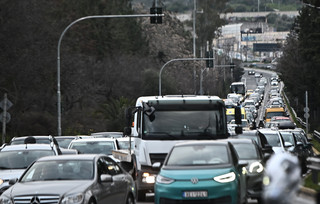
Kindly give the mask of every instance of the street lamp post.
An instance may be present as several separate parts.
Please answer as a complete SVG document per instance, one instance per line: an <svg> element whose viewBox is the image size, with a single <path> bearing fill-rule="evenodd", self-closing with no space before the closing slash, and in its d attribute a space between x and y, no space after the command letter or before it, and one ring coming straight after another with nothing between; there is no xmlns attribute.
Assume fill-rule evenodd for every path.
<svg viewBox="0 0 320 204"><path fill-rule="evenodd" d="M67 26L61 34L58 42L57 51L57 101L58 121L58 136L60 136L62 135L61 126L61 99L60 80L60 48L63 37L69 28L78 22L88 19L107 18L127 18L146 17L157 17L164 16L164 14L139 14L135 15L102 15L88 16L80 18L74 21Z"/></svg>

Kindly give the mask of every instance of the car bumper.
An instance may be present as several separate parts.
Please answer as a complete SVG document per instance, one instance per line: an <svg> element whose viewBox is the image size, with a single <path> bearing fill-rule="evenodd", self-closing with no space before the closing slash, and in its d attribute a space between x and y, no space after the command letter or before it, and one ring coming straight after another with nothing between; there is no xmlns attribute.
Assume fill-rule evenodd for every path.
<svg viewBox="0 0 320 204"><path fill-rule="evenodd" d="M182 203L192 200L197 203L217 203L221 204L226 203L237 203L238 191L237 187L238 185L236 181L227 183L220 183L216 182L212 179L213 180L201 181L197 184L193 184L189 181L177 181L173 183L169 184L163 184L155 183L155 204L172 203ZM207 191L207 197L201 197L189 198L184 196L185 191Z"/></svg>
<svg viewBox="0 0 320 204"><path fill-rule="evenodd" d="M249 198L253 198L256 199L261 198L262 194L262 186L263 174L261 173L259 174L248 174L247 177L247 195Z"/></svg>

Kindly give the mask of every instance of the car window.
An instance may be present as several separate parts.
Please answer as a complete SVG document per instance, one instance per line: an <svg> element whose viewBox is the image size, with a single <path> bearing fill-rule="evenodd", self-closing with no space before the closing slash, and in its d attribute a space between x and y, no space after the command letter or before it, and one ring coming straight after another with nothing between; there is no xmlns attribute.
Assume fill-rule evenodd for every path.
<svg viewBox="0 0 320 204"><path fill-rule="evenodd" d="M199 144L201 145L183 146L179 146L174 148L171 153L166 164L168 166L188 166L205 165L226 164L230 163L229 155L227 147L224 145L211 145Z"/></svg>
<svg viewBox="0 0 320 204"><path fill-rule="evenodd" d="M287 142L288 142L292 144L293 145L295 145L294 137L292 133L286 132L281 132L282 137L286 143Z"/></svg>
<svg viewBox="0 0 320 204"><path fill-rule="evenodd" d="M57 141L60 147L64 148L68 148L69 145L73 139L74 138L56 138Z"/></svg>
<svg viewBox="0 0 320 204"><path fill-rule="evenodd" d="M0 169L25 169L34 161L41 157L55 155L55 152L51 150L25 150L21 151L12 151L0 152Z"/></svg>
<svg viewBox="0 0 320 204"><path fill-rule="evenodd" d="M274 147L281 147L281 142L279 136L276 134L264 134L269 144Z"/></svg>
<svg viewBox="0 0 320 204"><path fill-rule="evenodd" d="M116 148L114 142L115 141L76 141L78 142L71 143L69 148L78 150L79 154L105 154L110 155L112 154L112 150L115 150Z"/></svg>
<svg viewBox="0 0 320 204"><path fill-rule="evenodd" d="M260 159L258 152L255 145L251 143L235 143L237 144L233 144L239 157L239 159L245 160Z"/></svg>
<svg viewBox="0 0 320 204"><path fill-rule="evenodd" d="M120 174L122 173L121 169L115 162L110 159L106 158L100 158L98 161L98 171L100 175L103 174L115 175Z"/></svg>

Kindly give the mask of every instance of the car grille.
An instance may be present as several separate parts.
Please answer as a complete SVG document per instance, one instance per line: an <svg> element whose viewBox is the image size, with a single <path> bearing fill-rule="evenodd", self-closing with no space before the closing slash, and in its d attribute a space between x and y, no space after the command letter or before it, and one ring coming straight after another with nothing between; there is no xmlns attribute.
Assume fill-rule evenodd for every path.
<svg viewBox="0 0 320 204"><path fill-rule="evenodd" d="M160 198L160 204L210 204L229 204L233 201L232 200L230 196L225 196L220 198L214 199L192 200L176 200L164 198Z"/></svg>
<svg viewBox="0 0 320 204"><path fill-rule="evenodd" d="M59 200L59 196L57 195L34 195L32 196L18 196L14 197L14 204L28 204L32 203L41 204L58 204Z"/></svg>
<svg viewBox="0 0 320 204"><path fill-rule="evenodd" d="M152 164L155 164L153 163L158 162L163 163L165 159L167 154L165 153L163 154L150 154L150 159Z"/></svg>

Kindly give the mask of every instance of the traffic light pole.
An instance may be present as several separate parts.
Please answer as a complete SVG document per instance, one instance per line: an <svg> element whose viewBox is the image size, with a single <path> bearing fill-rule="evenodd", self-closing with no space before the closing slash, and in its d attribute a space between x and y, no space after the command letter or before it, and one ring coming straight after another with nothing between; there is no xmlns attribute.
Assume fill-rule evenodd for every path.
<svg viewBox="0 0 320 204"><path fill-rule="evenodd" d="M61 136L62 134L61 123L61 99L60 80L60 48L63 37L65 34L69 29L71 27L75 24L81 21L88 19L108 18L129 18L148 17L162 17L165 15L163 14L138 14L136 15L102 15L88 16L80 18L74 21L67 26L61 34L58 42L57 51L57 98L58 126L58 136Z"/></svg>
<svg viewBox="0 0 320 204"><path fill-rule="evenodd" d="M213 60L213 58L176 58L178 59L173 59L165 63L161 68L159 74L159 96L161 96L161 77L163 69L170 63L172 62L181 61L198 61Z"/></svg>

